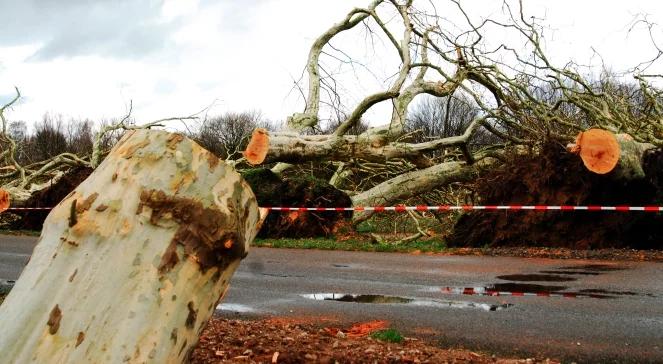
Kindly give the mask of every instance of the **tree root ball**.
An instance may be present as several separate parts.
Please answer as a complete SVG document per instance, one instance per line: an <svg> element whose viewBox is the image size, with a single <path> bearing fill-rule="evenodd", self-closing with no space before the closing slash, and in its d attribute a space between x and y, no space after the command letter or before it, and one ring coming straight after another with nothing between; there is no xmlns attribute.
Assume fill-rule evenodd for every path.
<svg viewBox="0 0 663 364"><path fill-rule="evenodd" d="M255 194L260 206L317 207L352 207L351 199L344 193L322 180L307 176L283 180L269 170L261 168L256 168L241 172L244 178L248 182ZM332 235L341 223L348 222L352 216L351 212L345 212L271 211L267 217L258 235L259 238L304 238L326 236Z"/></svg>
<svg viewBox="0 0 663 364"><path fill-rule="evenodd" d="M541 153L533 153L528 157L516 156L500 168L485 175L475 183L474 189L482 204L491 205L511 204L516 205L604 205L608 206L631 205L637 206L660 205L663 201L663 153L658 149L645 155L643 164L646 178L621 180L613 177L614 171L605 175L598 175L587 170L580 159L554 143L543 146ZM663 249L663 214L636 212L557 211L474 211L463 215L457 222L448 242L450 246L490 247L505 246L540 246L582 249L613 248Z"/></svg>
<svg viewBox="0 0 663 364"><path fill-rule="evenodd" d="M59 203L93 172L93 169L85 167L77 167L71 169L57 182L30 197L22 207L54 207ZM25 211L12 211L11 214L19 217L7 222L6 227L10 229L40 231L46 218L50 211L46 210L29 210Z"/></svg>

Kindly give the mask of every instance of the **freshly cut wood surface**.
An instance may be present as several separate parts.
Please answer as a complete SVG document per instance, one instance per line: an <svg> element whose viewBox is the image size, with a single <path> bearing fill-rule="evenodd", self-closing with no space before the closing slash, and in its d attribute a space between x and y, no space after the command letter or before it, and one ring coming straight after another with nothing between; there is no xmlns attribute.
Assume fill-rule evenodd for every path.
<svg viewBox="0 0 663 364"><path fill-rule="evenodd" d="M8 192L2 189L0 189L0 213L7 210L10 206L10 196Z"/></svg>
<svg viewBox="0 0 663 364"><path fill-rule="evenodd" d="M269 148L269 137L266 129L259 128L254 130L252 137L244 153L244 156L249 163L253 165L258 165L262 163L265 159L267 155Z"/></svg>
<svg viewBox="0 0 663 364"><path fill-rule="evenodd" d="M620 157L620 146L614 134L608 131L600 129L591 129L579 134L576 140L576 144L579 149L579 153L585 166L591 171L598 174L605 174L611 172L618 164Z"/></svg>

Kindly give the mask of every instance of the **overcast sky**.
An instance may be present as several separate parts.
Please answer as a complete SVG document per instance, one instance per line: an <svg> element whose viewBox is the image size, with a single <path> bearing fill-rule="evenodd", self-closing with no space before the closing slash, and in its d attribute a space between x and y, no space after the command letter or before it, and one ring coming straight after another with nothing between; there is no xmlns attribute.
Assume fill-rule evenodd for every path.
<svg viewBox="0 0 663 364"><path fill-rule="evenodd" d="M280 120L303 107L297 92L292 92L293 80L299 78L312 40L355 6L365 6L370 0L164 0L0 0L0 104L12 97L14 84L20 88L24 96L20 104L6 114L10 120L38 120L46 112L78 118L102 119L123 116L131 99L134 106L134 116L140 121L193 113L210 105L212 113L258 109L269 119ZM604 1L599 0L524 0L526 8L532 14L548 19L547 49L560 62L573 58L582 63L599 62L592 54L592 47L601 54L604 62L617 70L631 67L655 54L642 32L627 34L629 25L637 14L647 14L651 21L663 23L663 6L659 0ZM487 16L498 0L465 0L470 10ZM369 119L383 119L379 110L369 115ZM356 92L362 88L346 87L347 92ZM660 27L656 33L663 44ZM659 64L653 71L663 72ZM385 75L394 70L379 70ZM371 120L373 124L386 120ZM376 68L382 64L376 59Z"/></svg>

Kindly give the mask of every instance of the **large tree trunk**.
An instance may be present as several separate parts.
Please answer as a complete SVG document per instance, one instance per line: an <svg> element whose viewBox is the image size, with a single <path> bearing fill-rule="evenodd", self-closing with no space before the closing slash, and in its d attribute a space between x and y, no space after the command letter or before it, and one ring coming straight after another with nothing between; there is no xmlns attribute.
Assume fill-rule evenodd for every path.
<svg viewBox="0 0 663 364"><path fill-rule="evenodd" d="M476 178L483 168L489 168L496 160L492 158L486 158L470 165L463 162L448 162L435 165L431 167L402 174L352 197L353 206L388 206L454 182L467 182ZM353 214L353 223L357 224L368 219L373 215L375 211L360 211Z"/></svg>
<svg viewBox="0 0 663 364"><path fill-rule="evenodd" d="M615 134L599 129L591 129L586 132L580 133L574 144L568 144L567 149L572 152L579 154L587 169L598 174L608 174L612 178L625 181L646 178L645 165L649 155L658 151L656 145L636 141L629 134Z"/></svg>
<svg viewBox="0 0 663 364"><path fill-rule="evenodd" d="M180 135L159 131L139 130L126 134L96 171L50 213L30 262L0 309L0 351L3 363L49 362L92 363L151 362L158 363L183 362L197 341L199 334L228 286L228 282L256 234L259 214L255 198L250 188L233 169L196 144Z"/></svg>

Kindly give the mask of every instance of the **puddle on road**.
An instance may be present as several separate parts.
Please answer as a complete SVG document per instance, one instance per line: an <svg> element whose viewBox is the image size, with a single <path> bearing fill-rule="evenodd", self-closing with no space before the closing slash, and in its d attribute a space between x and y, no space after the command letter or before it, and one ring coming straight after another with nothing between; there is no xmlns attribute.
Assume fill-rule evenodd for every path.
<svg viewBox="0 0 663 364"><path fill-rule="evenodd" d="M349 265L341 264L332 264L333 267L340 268L347 268L351 267Z"/></svg>
<svg viewBox="0 0 663 364"><path fill-rule="evenodd" d="M486 311L496 311L505 309L511 307L513 304L499 304L501 305L479 303L466 301L445 301L429 299L419 299L395 296L375 295L360 295L332 293L317 293L315 294L302 294L301 296L308 299L320 301L352 302L357 303L382 304L406 304L425 307L458 308L467 308L480 309Z"/></svg>
<svg viewBox="0 0 663 364"><path fill-rule="evenodd" d="M578 270L594 272L607 272L625 270L630 268L616 265L602 264L587 264L585 265L571 266L561 267L556 269L565 270Z"/></svg>
<svg viewBox="0 0 663 364"><path fill-rule="evenodd" d="M581 289L574 291L566 291L570 287L557 285L548 285L528 283L529 282L568 282L577 281L585 276L595 276L617 271L629 269L628 267L608 264L586 264L582 265L560 267L553 270L543 270L533 274L513 274L496 276L497 279L514 282L489 284L484 286L466 287L441 287L441 292L446 294L461 295L494 296L525 296L548 297L581 298L614 299L626 296L658 297L650 293L638 293L630 291L621 291L602 289Z"/></svg>
<svg viewBox="0 0 663 364"><path fill-rule="evenodd" d="M568 287L554 286L547 286L527 284L507 284L503 285L499 283L482 287L441 287L440 291L445 294L464 295L489 296L497 297L498 296L507 296L522 297L526 296L555 298L559 297L570 298L589 298L608 299L617 297L608 295L585 292L567 292L563 290Z"/></svg>
<svg viewBox="0 0 663 364"><path fill-rule="evenodd" d="M561 286L553 286L533 284L521 283L495 283L484 288L488 291L509 292L538 293L555 293L566 289L569 287Z"/></svg>
<svg viewBox="0 0 663 364"><path fill-rule="evenodd" d="M347 294L325 293L318 294L314 294L302 295L306 298L316 300L330 300L344 302L371 303L379 304L390 303L409 303L413 301L412 299L394 296L374 295L357 295Z"/></svg>
<svg viewBox="0 0 663 364"><path fill-rule="evenodd" d="M597 272L579 271L559 270L555 271L551 270L543 270L545 271L540 271L540 273L547 274L569 275L593 275L591 276L603 274L601 272Z"/></svg>
<svg viewBox="0 0 663 364"><path fill-rule="evenodd" d="M253 308L249 306L241 304L227 303L224 303L217 305L216 310L227 311L242 313L248 313L255 312L257 311Z"/></svg>
<svg viewBox="0 0 663 364"><path fill-rule="evenodd" d="M562 282L575 281L578 279L571 277L567 277L551 274L513 274L509 275L503 275L495 277L502 280L515 281L521 281L528 282L532 281L543 282Z"/></svg>

